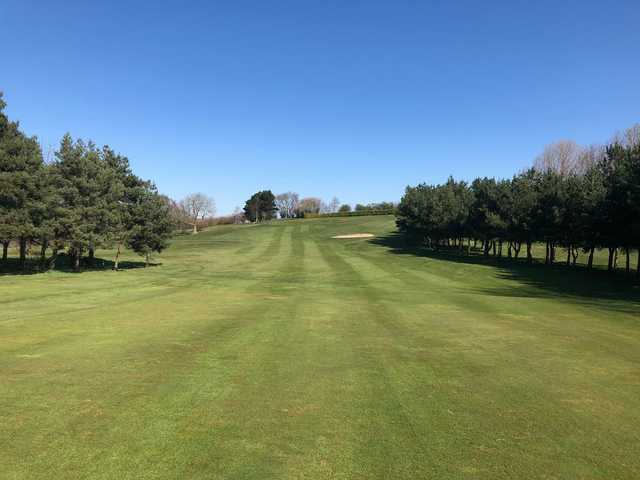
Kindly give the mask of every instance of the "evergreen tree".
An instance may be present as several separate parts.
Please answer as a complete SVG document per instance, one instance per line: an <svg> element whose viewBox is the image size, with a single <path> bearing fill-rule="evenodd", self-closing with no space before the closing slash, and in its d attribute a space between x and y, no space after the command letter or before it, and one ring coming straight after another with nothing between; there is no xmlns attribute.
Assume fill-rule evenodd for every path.
<svg viewBox="0 0 640 480"><path fill-rule="evenodd" d="M28 137L20 130L18 122L11 122L4 113L5 103L0 92L0 239L3 245L3 260L6 260L8 244L12 240L17 240L19 248L19 262L20 268L25 269L27 252L31 242L37 235L37 227L35 219L38 210L42 208L41 173L44 167L40 147L35 137Z"/></svg>
<svg viewBox="0 0 640 480"><path fill-rule="evenodd" d="M116 241L123 224L121 215L118 209L118 203L124 196L124 187L122 175L114 166L107 152L101 152L91 143L85 143L81 140L74 141L67 133L61 141L60 149L56 153L57 161L53 167L53 180L56 185L60 198L60 218L58 224L61 237L66 240L75 270L79 269L81 257L85 251L89 255L88 261L92 265L94 250L99 246L108 246Z"/></svg>
<svg viewBox="0 0 640 480"><path fill-rule="evenodd" d="M255 222L273 219L275 217L277 210L274 194L269 190L264 190L253 194L250 199L246 201L244 209L245 217L251 221Z"/></svg>
<svg viewBox="0 0 640 480"><path fill-rule="evenodd" d="M512 201L510 227L510 236L513 242L514 257L518 258L523 242L526 246L526 254L527 262L532 262L532 246L534 241L536 241L536 231L534 219L534 213L537 207L538 200L535 186L538 176L534 169L530 169L522 174L514 177L511 182L511 197Z"/></svg>
<svg viewBox="0 0 640 480"><path fill-rule="evenodd" d="M174 229L174 225L171 220L170 213L170 200L158 194L155 187L151 184L141 185L135 190L133 202L129 206L129 211L127 229L127 246L132 250L145 257L145 262L148 266L150 254L154 252L159 253L168 246L170 237Z"/></svg>

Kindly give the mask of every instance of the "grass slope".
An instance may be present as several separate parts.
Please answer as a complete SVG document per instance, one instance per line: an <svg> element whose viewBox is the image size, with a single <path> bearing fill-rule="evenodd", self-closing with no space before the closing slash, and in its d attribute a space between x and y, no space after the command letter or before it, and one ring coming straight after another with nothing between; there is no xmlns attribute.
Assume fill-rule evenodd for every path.
<svg viewBox="0 0 640 480"><path fill-rule="evenodd" d="M0 477L10 479L66 478L131 479L182 478L505 478L640 478L640 328L637 289L627 282L601 274L453 257L448 259L402 249L392 234L392 216L300 220L257 226L224 226L193 236L180 237L161 258L162 266L117 272L101 271L0 277ZM330 236L364 232L378 234L378 239L333 240Z"/></svg>

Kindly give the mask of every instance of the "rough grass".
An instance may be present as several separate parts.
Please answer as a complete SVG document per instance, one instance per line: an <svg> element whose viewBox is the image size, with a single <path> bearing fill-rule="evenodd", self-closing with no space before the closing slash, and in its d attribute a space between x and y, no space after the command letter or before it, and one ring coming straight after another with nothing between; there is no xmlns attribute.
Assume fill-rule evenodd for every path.
<svg viewBox="0 0 640 480"><path fill-rule="evenodd" d="M640 479L640 294L632 282L617 276L408 250L393 234L392 216L303 220L256 226L220 226L195 236L181 236L159 260L160 266L127 270L0 276L0 477L9 479L220 478L501 478ZM332 240L332 235L371 231L376 239Z"/></svg>

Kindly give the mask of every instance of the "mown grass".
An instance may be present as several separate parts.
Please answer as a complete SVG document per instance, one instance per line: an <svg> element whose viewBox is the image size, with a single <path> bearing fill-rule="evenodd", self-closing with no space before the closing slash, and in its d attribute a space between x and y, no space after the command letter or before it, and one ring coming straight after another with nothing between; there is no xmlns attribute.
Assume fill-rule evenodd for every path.
<svg viewBox="0 0 640 480"><path fill-rule="evenodd" d="M407 248L393 233L393 218L381 216L290 221L258 226L220 226L195 236L179 237L153 268L0 276L0 477L11 479L66 478L489 478L640 478L640 292L635 284L622 276L426 252ZM376 239L332 240L332 235L363 232L376 233Z"/></svg>

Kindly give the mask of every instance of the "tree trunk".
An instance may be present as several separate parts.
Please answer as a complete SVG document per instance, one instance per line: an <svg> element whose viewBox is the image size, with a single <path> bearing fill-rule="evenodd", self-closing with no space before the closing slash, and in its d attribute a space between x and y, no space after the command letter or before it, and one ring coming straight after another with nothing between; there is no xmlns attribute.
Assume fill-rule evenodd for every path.
<svg viewBox="0 0 640 480"><path fill-rule="evenodd" d="M196 234L198 233L197 226L197 222L195 222L194 221L193 226L192 234Z"/></svg>
<svg viewBox="0 0 640 480"><path fill-rule="evenodd" d="M496 254L496 244L495 240L492 240L492 245L493 255L495 258Z"/></svg>
<svg viewBox="0 0 640 480"><path fill-rule="evenodd" d="M93 247L90 247L88 251L88 256L87 263L89 267L93 267L95 262L95 252Z"/></svg>
<svg viewBox="0 0 640 480"><path fill-rule="evenodd" d="M520 241L515 241L514 244L514 257L516 260L518 259L522 244Z"/></svg>
<svg viewBox="0 0 640 480"><path fill-rule="evenodd" d="M555 261L555 259L556 249L555 244L552 240L550 243L550 262L552 265Z"/></svg>
<svg viewBox="0 0 640 480"><path fill-rule="evenodd" d="M532 263L533 257L532 259L532 254L531 250L532 248L532 244L530 240L527 240L526 244L527 256L527 263Z"/></svg>
<svg viewBox="0 0 640 480"><path fill-rule="evenodd" d="M546 247L545 256L545 263L547 266L550 262L550 247L549 243L551 243L547 240L545 243Z"/></svg>
<svg viewBox="0 0 640 480"><path fill-rule="evenodd" d="M502 252L503 240L501 239L499 240L498 249L498 257L501 258L502 256Z"/></svg>
<svg viewBox="0 0 640 480"><path fill-rule="evenodd" d="M571 265L571 257L572 247L570 244L567 249L567 252L566 265L569 266Z"/></svg>
<svg viewBox="0 0 640 480"><path fill-rule="evenodd" d="M595 247L592 246L589 251L588 264L588 268L590 271L593 267L594 253Z"/></svg>
<svg viewBox="0 0 640 480"><path fill-rule="evenodd" d="M11 241L6 240L2 242L3 250L2 257L2 261L6 261L8 258L8 249L10 242Z"/></svg>
<svg viewBox="0 0 640 480"><path fill-rule="evenodd" d="M579 252L579 249L577 248L572 248L571 252L573 260L572 259L572 264L575 268L577 260Z"/></svg>
<svg viewBox="0 0 640 480"><path fill-rule="evenodd" d="M115 254L113 270L116 271L118 270L119 260L120 252L121 248L121 244L119 243L117 247L116 256Z"/></svg>
<svg viewBox="0 0 640 480"><path fill-rule="evenodd" d="M484 256L488 256L489 255L490 243L488 240L484 240L484 248L483 246L484 252Z"/></svg>
<svg viewBox="0 0 640 480"><path fill-rule="evenodd" d="M614 257L615 248L609 247L608 267L608 271L613 271Z"/></svg>
<svg viewBox="0 0 640 480"><path fill-rule="evenodd" d="M81 249L77 248L74 248L72 253L73 269L75 271L79 271L80 269L81 255Z"/></svg>
<svg viewBox="0 0 640 480"><path fill-rule="evenodd" d="M46 266L46 251L48 247L48 241L45 239L43 239L42 242L40 256L40 266L41 270L44 270Z"/></svg>
<svg viewBox="0 0 640 480"><path fill-rule="evenodd" d="M512 241L509 241L508 244L508 258L511 259L512 257Z"/></svg>
<svg viewBox="0 0 640 480"><path fill-rule="evenodd" d="M53 248L52 252L52 256L50 260L48 265L48 269L51 270L55 268L56 263L58 254L58 250L57 248Z"/></svg>
<svg viewBox="0 0 640 480"><path fill-rule="evenodd" d="M19 266L21 270L24 270L26 266L27 242L27 241L26 237L21 236L19 239Z"/></svg>
<svg viewBox="0 0 640 480"><path fill-rule="evenodd" d="M626 261L625 270L628 275L630 272L630 251L629 247L625 247L625 253Z"/></svg>
<svg viewBox="0 0 640 480"><path fill-rule="evenodd" d="M613 265L615 271L617 269L618 255L618 248L615 248L614 255L614 263Z"/></svg>

